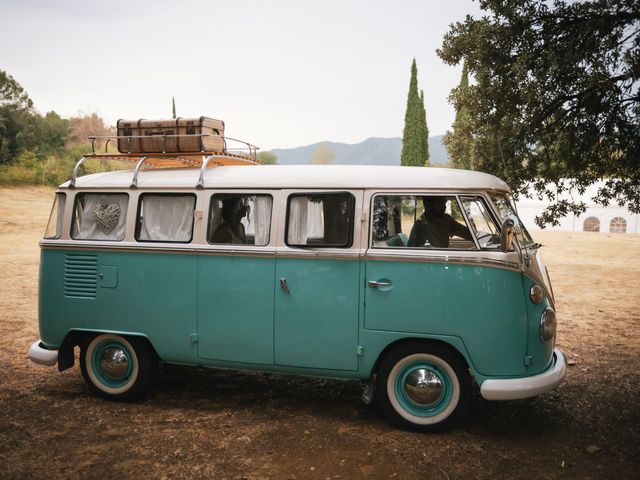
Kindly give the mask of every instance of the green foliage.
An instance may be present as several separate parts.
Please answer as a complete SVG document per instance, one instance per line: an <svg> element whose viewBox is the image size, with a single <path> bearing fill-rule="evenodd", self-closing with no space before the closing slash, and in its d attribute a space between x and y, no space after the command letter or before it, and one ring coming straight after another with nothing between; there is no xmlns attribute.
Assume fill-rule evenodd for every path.
<svg viewBox="0 0 640 480"><path fill-rule="evenodd" d="M0 107L10 107L19 110L31 110L33 106L33 102L28 96L26 92L13 77L3 70L0 70Z"/></svg>
<svg viewBox="0 0 640 480"><path fill-rule="evenodd" d="M429 166L428 137L428 130L426 120L426 114L424 106L424 95L418 91L417 72L417 68L415 58L412 63L410 83L405 116L405 123L403 131L403 146L401 156L401 165L410 166Z"/></svg>
<svg viewBox="0 0 640 480"><path fill-rule="evenodd" d="M464 60L475 82L466 87L460 86L452 92L451 99L462 119L458 120L446 140L450 155L456 164L464 164L466 154L472 168L501 176L519 193L525 193L531 184L539 198L546 198L554 203L535 221L541 226L558 223L560 217L569 213L581 214L585 208L583 204L570 201L557 201L558 195L574 188L582 194L586 187L601 179L608 179L594 200L603 205L613 202L640 213L640 4L635 0L595 0L580 2L525 0L482 0L479 5L488 13L480 19L467 18L451 27L438 54L446 63L457 64Z"/></svg>
<svg viewBox="0 0 640 480"><path fill-rule="evenodd" d="M5 165L0 168L0 184L11 185L30 185L41 184L41 167L39 162L35 153L27 150L22 152L16 160L10 165Z"/></svg>
<svg viewBox="0 0 640 480"><path fill-rule="evenodd" d="M472 152L473 138L470 128L468 108L464 104L462 99L457 104L455 120L453 126L453 131L446 132L444 136L443 141L447 149L450 160L451 166L455 168L471 170L474 169L472 161ZM469 86L468 69L465 61L460 82L458 87L454 89L450 98L459 98L463 99Z"/></svg>
<svg viewBox="0 0 640 480"><path fill-rule="evenodd" d="M176 119L176 108L175 99L176 98L172 97L172 118L175 119Z"/></svg>
<svg viewBox="0 0 640 480"><path fill-rule="evenodd" d="M258 161L262 164L269 165L273 165L277 164L277 157L273 152L269 151L261 151L263 152L258 152L256 156Z"/></svg>
<svg viewBox="0 0 640 480"><path fill-rule="evenodd" d="M24 90L10 75L0 69L0 184L21 185L27 184L56 185L68 180L77 161L85 154L91 151L91 145L87 137L91 135L101 136L114 135L113 128L105 126L103 119L94 114L64 120L56 112L50 112L43 116L34 111L33 104ZM112 160L92 159L85 162L81 168L80 175L98 172L131 168L130 163ZM114 152L117 147L113 144L109 144L108 152Z"/></svg>

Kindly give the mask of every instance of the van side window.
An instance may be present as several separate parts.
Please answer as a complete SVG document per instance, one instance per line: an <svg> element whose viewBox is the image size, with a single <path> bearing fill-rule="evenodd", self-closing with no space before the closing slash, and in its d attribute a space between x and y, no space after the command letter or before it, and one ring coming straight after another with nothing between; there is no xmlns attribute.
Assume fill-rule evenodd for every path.
<svg viewBox="0 0 640 480"><path fill-rule="evenodd" d="M78 240L97 240L120 241L124 239L126 217L129 198L127 194L103 193L80 193L75 196L74 214L71 238Z"/></svg>
<svg viewBox="0 0 640 480"><path fill-rule="evenodd" d="M479 197L462 197L461 200L470 223L471 230L482 248L491 248L496 249L500 247L501 242L500 233L497 225L490 213L483 199Z"/></svg>
<svg viewBox="0 0 640 480"><path fill-rule="evenodd" d="M139 201L135 237L137 241L146 242L166 242L187 243L191 241L192 237L194 218L194 212L196 197L192 194L142 194Z"/></svg>
<svg viewBox="0 0 640 480"><path fill-rule="evenodd" d="M287 208L287 226L285 242L290 246L332 247L348 248L352 245L353 237L353 224L355 200L352 194L346 193L293 194L289 197Z"/></svg>
<svg viewBox="0 0 640 480"><path fill-rule="evenodd" d="M209 244L242 244L264 246L269 244L271 221L272 205L273 201L271 195L237 194L218 194L211 197L207 239Z"/></svg>
<svg viewBox="0 0 640 480"><path fill-rule="evenodd" d="M57 239L61 237L62 233L62 225L64 212L66 201L66 194L62 193L56 193L54 201L45 233L44 238L49 239Z"/></svg>
<svg viewBox="0 0 640 480"><path fill-rule="evenodd" d="M467 225L455 196L448 195L378 195L373 198L372 231L372 247L377 248L420 248L443 249L471 249L476 248L471 232Z"/></svg>

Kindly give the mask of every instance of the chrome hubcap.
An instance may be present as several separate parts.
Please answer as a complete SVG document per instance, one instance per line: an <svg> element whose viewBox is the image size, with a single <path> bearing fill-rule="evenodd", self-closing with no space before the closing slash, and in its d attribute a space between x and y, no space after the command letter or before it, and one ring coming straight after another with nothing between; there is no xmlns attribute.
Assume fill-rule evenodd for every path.
<svg viewBox="0 0 640 480"><path fill-rule="evenodd" d="M126 377L129 367L129 358L123 349L115 347L109 347L105 349L100 362L100 366L105 375L112 380L121 380Z"/></svg>
<svg viewBox="0 0 640 480"><path fill-rule="evenodd" d="M408 398L417 405L424 406L428 406L437 402L441 397L443 390L442 380L432 371L424 368L420 368L414 370L407 375L404 386L405 392Z"/></svg>

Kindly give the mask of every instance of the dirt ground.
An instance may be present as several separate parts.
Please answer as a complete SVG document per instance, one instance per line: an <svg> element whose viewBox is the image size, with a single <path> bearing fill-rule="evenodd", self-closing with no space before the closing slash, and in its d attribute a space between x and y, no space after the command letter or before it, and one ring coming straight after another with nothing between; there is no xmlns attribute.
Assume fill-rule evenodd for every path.
<svg viewBox="0 0 640 480"><path fill-rule="evenodd" d="M0 478L110 478L319 479L592 478L640 478L640 234L532 232L545 246L543 252L554 283L559 321L558 345L567 353L570 363L567 379L557 390L533 399L507 402L485 402L477 392L469 414L461 426L444 434L414 434L389 426L378 409L360 404L360 383L168 366L157 375L152 392L145 401L128 404L109 403L90 395L77 366L62 373L31 363L25 356L30 343L38 338L37 309L38 242L44 231L53 196L51 189L0 189Z"/></svg>

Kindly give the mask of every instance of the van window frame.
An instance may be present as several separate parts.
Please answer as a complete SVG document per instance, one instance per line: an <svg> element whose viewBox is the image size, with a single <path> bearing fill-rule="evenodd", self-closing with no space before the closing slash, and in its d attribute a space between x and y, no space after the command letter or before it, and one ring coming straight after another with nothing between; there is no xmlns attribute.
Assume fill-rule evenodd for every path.
<svg viewBox="0 0 640 480"><path fill-rule="evenodd" d="M290 248L311 249L320 248L349 249L353 247L354 239L356 197L352 191L344 190L338 191L303 191L290 193L286 198L285 222L284 231L284 242L286 246ZM296 197L329 196L346 195L348 196L349 202L348 231L347 242L344 244L314 244L308 245L290 244L288 240L289 228L291 198Z"/></svg>
<svg viewBox="0 0 640 480"><path fill-rule="evenodd" d="M75 241L112 242L124 242L127 237L127 230L129 227L127 222L127 218L129 214L131 200L131 196L128 192L120 191L108 191L106 192L98 190L93 190L87 191L76 192L73 197L73 201L71 221L69 228L69 238ZM124 216L124 233L122 239L100 239L78 238L74 237L73 233L76 222L76 216L78 199L84 195L125 195L127 198L127 210Z"/></svg>
<svg viewBox="0 0 640 480"><path fill-rule="evenodd" d="M55 192L54 200L43 238L46 240L56 240L61 239L64 232L63 225L64 227L65 213L68 199L66 192ZM56 234L53 236L46 236L49 229L50 223L55 214L56 221ZM62 214L59 215L60 210L62 210ZM62 204L60 204L60 199L62 199Z"/></svg>
<svg viewBox="0 0 640 480"><path fill-rule="evenodd" d="M147 191L140 194L138 197L134 228L134 240L139 243L161 243L184 244L189 244L193 242L195 225L195 213L197 205L197 196L195 193L183 192L158 192L154 191L152 192ZM140 216L142 203L145 196L171 196L175 197L182 196L188 196L194 198L192 213L192 219L190 237L188 241L176 240L141 240L139 237L141 227Z"/></svg>
<svg viewBox="0 0 640 480"><path fill-rule="evenodd" d="M464 193L458 195L459 201L462 206L461 211L470 226L471 222L462 203L463 198L471 199L478 198L484 204L485 208L496 227L497 235L502 235L502 222L496 214L495 210L495 206L488 196L483 193ZM482 247L476 235L472 232L474 239L478 246L478 249L484 251L500 251L499 245L495 247Z"/></svg>
<svg viewBox="0 0 640 480"><path fill-rule="evenodd" d="M476 252L484 250L480 246L475 235L473 233L467 216L461 202L461 196L467 196L467 194L437 191L425 192L411 192L383 191L381 192L372 192L370 199L368 234L368 248L378 253L385 252L400 252L404 251L421 252ZM429 196L454 197L462 215L466 226L472 234L474 248L446 248L434 247L428 248L424 247L404 246L389 246L383 247L374 245L373 240L374 213L375 209L375 199L379 196L420 197ZM478 196L484 198L484 196L478 193L472 193L468 196Z"/></svg>
<svg viewBox="0 0 640 480"><path fill-rule="evenodd" d="M215 190L205 199L206 211L204 218L206 222L206 226L204 230L204 245L211 247L218 247L227 248L231 247L235 248L239 247L264 248L271 246L274 240L272 234L275 221L277 220L275 215L276 203L274 195L272 191L249 190L234 191L228 190ZM269 230L269 237L267 243L263 245L252 244L224 243L213 243L209 240L213 232L210 231L212 210L211 208L214 197L219 196L232 196L230 195L245 196L252 196L254 197L263 196L271 198L271 204Z"/></svg>

